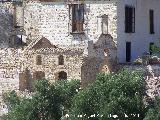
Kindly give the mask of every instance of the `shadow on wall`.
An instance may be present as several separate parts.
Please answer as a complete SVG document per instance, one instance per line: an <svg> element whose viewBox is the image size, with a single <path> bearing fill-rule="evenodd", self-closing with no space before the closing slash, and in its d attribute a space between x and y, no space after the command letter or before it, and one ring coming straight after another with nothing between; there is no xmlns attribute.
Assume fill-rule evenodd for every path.
<svg viewBox="0 0 160 120"><path fill-rule="evenodd" d="M10 46L10 42L12 39L13 22L13 15L9 12L8 8L7 8L0 6L1 10L0 11L0 46L1 48L5 48Z"/></svg>

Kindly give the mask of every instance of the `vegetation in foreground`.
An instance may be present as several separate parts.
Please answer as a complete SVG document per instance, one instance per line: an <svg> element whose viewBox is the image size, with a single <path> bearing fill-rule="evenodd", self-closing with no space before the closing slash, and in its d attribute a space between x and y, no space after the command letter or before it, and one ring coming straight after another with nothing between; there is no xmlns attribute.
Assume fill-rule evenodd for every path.
<svg viewBox="0 0 160 120"><path fill-rule="evenodd" d="M107 120L118 119L123 120L127 119L132 120L142 120L144 117L147 109L143 101L143 99L145 95L145 84L144 79L142 73L136 72L130 72L126 70L125 70L115 74L98 74L97 79L94 84L90 85L88 88L80 92L74 97L73 102L70 113L69 112L70 117L67 120L97 120ZM76 117L79 116L78 118Z"/></svg>
<svg viewBox="0 0 160 120"><path fill-rule="evenodd" d="M34 95L30 98L26 97L19 97L13 90L12 92L5 95L4 96L5 103L8 105L10 111L9 111L8 115L4 116L4 119L9 120L60 120L61 117L63 112L71 107L73 97L78 91L80 87L80 82L76 80L72 80L71 82L64 81L60 81L53 84L50 83L46 80L39 80L35 86L35 91Z"/></svg>
<svg viewBox="0 0 160 120"><path fill-rule="evenodd" d="M17 96L15 92L13 91L5 95L4 99L10 110L8 115L4 116L4 120L65 120L123 120L160 120L160 98L156 98L156 100L151 102L147 104L144 98L146 96L145 89L145 81L142 73L140 72L123 70L116 74L104 74L102 73L98 75L95 82L83 90L79 91L80 85L80 81L73 80L69 82L65 81L59 81L55 83L50 83L46 80L40 80L35 86L35 91L34 95L30 98Z"/></svg>

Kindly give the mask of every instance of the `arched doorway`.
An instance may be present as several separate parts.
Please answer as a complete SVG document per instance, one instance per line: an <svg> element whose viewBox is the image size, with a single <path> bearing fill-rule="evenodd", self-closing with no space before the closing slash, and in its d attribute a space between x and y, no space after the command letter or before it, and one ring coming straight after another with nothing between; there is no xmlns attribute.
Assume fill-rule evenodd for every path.
<svg viewBox="0 0 160 120"><path fill-rule="evenodd" d="M62 71L58 73L58 80L66 80L67 78L67 73L63 71Z"/></svg>

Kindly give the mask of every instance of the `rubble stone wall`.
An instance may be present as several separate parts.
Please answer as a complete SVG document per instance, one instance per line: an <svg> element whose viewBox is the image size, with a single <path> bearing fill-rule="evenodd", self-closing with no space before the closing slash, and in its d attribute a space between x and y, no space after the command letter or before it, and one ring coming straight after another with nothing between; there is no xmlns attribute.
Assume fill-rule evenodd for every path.
<svg viewBox="0 0 160 120"><path fill-rule="evenodd" d="M30 51L24 55L24 59L25 58L23 62L25 63L23 67L23 69L26 68L28 68L28 71L29 69L32 75L35 71L41 71L45 72L45 78L51 80L55 80L56 76L55 75L59 72L63 71L67 73L67 78L70 79L81 79L81 69L82 59L82 55L67 55L62 53L57 54L53 53L48 53L48 50L47 52L42 54L38 53L35 51ZM61 54L62 54L64 58L64 65L58 65L58 56ZM36 57L37 55L41 55L42 59L42 65L36 65Z"/></svg>
<svg viewBox="0 0 160 120"><path fill-rule="evenodd" d="M64 46L69 45L83 44L86 42L84 41L92 40L95 42L97 41L102 33L101 22L101 16L106 14L107 16L108 14L108 34L111 34L115 41L117 37L117 9L116 2L114 1L93 1L83 2L85 3L84 24L84 30L85 34L71 34L71 22L69 6L66 2L40 2L34 1L36 2L28 2L25 4L24 13L24 28L29 39L35 39L36 37L43 36L50 40L53 44Z"/></svg>
<svg viewBox="0 0 160 120"><path fill-rule="evenodd" d="M34 80L35 72L41 72L43 77L45 74L45 78L52 81L56 80L59 72L64 71L67 75L67 79L77 79L81 80L83 85L85 86L95 80L96 75L100 70L101 65L105 59L104 58L104 49L109 47L111 40L114 44L113 47L108 49L112 49L115 47L117 35L117 7L115 1L91 1L85 2L84 29L84 34L71 34L71 27L70 22L71 20L69 10L69 5L64 2L40 2L36 1L32 2L31 1L23 3L24 25L24 30L26 31L27 41L28 46L23 48L8 48L10 42L12 42L13 18L13 13L14 13L12 4L10 2L4 3L0 3L0 22L0 43L4 48L0 50L0 95L2 98L2 93L6 92L10 90L18 90L20 85L22 90L26 88L30 88L30 79ZM31 47L31 43L38 38L42 38L42 36L48 39L52 44L58 47L50 50L41 49L37 50L32 49L24 49ZM101 18L104 14L108 15L108 33L112 37L102 37ZM19 20L15 21L22 24L21 15L22 15L20 6L18 6L16 15L18 16ZM58 58L59 54L64 56L64 65L58 65ZM36 56L41 54L42 62L41 66L36 64ZM91 52L95 54L92 56L84 56L84 48ZM89 41L93 41L92 47L93 51L88 47L84 47L87 42ZM26 69L29 71L25 74ZM102 45L106 42L105 46ZM113 55L113 59L116 55ZM0 103L2 100L0 97ZM107 39L109 41L104 41ZM21 81L19 80L24 79ZM113 53L116 54L116 52Z"/></svg>
<svg viewBox="0 0 160 120"><path fill-rule="evenodd" d="M147 84L146 83L147 87L146 85L147 90L146 92L149 97L154 98L156 96L160 96L160 65L151 65L145 66L131 65L129 66L123 66L126 68L130 70L140 70L144 72L146 76L145 78L146 78L145 80Z"/></svg>
<svg viewBox="0 0 160 120"><path fill-rule="evenodd" d="M63 71L67 73L67 77L69 80L73 79L77 79L81 80L81 71L82 57L82 53L77 54L76 52L68 55L69 54L61 52L59 53L48 53L48 49L46 52L40 54L39 52L34 50L30 50L26 53L21 49L7 48L9 49L0 49L0 102L2 102L2 94L11 90L19 90L20 85L21 86L21 90L24 90L30 88L30 86L27 86L29 82L32 82L34 77L34 73L38 71L41 71L45 73L45 78L51 81L55 81L56 80L56 76L59 72ZM58 58L59 54L63 54L64 58L64 65L58 65ZM41 55L42 59L42 65L36 65L36 57L37 55ZM28 73L24 75L26 68L31 76L32 77L28 76ZM29 80L29 81L26 80L30 79Z"/></svg>

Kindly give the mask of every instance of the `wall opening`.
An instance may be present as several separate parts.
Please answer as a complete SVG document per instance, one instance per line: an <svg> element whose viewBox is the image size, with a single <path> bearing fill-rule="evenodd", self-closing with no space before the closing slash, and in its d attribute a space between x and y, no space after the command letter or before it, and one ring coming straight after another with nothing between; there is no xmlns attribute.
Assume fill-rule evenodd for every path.
<svg viewBox="0 0 160 120"><path fill-rule="evenodd" d="M58 80L67 80L67 73L63 71L62 71L58 73Z"/></svg>
<svg viewBox="0 0 160 120"><path fill-rule="evenodd" d="M84 4L80 4L76 3L78 4L73 4L69 5L70 9L69 7L70 11L70 13L69 13L71 17L70 16L71 21L72 31L70 32L75 33L83 33L84 31L83 27L84 21Z"/></svg>
<svg viewBox="0 0 160 120"><path fill-rule="evenodd" d="M42 65L42 59L41 55L37 55L36 58L36 65Z"/></svg>
<svg viewBox="0 0 160 120"><path fill-rule="evenodd" d="M131 42L126 42L126 62L130 62L131 60Z"/></svg>
<svg viewBox="0 0 160 120"><path fill-rule="evenodd" d="M60 65L64 65L64 59L63 55L59 55L58 60L58 64Z"/></svg>
<svg viewBox="0 0 160 120"><path fill-rule="evenodd" d="M125 9L125 32L128 33L134 33L135 31L135 7L131 6L126 6Z"/></svg>
<svg viewBox="0 0 160 120"><path fill-rule="evenodd" d="M149 45L149 50L151 56L153 52L154 43L152 41Z"/></svg>

